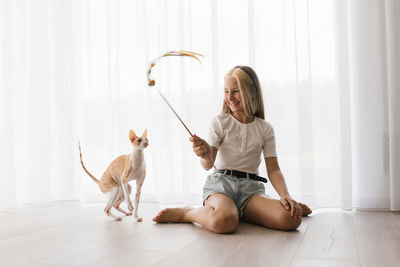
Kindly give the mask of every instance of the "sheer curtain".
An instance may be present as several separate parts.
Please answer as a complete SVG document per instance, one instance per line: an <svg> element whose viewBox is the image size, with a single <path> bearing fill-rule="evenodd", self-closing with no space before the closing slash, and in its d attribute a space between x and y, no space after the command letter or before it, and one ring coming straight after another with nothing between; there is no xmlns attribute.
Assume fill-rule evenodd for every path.
<svg viewBox="0 0 400 267"><path fill-rule="evenodd" d="M71 78L71 28L70 5L65 1L0 1L0 121L1 125L0 138L0 207L11 207L23 204L42 202L54 199L74 199L79 198L79 187L76 178L73 174L73 141L72 93L71 86L74 82Z"/></svg>
<svg viewBox="0 0 400 267"><path fill-rule="evenodd" d="M80 139L86 167L99 178L108 164L119 154L130 152L129 128L141 135L147 127L150 146L146 149L147 177L141 198L166 203L180 202L201 204L201 189L208 172L201 169L198 158L192 153L187 133L154 90L161 90L194 133L206 137L210 118L221 111L223 76L233 65L244 64L252 66L258 74L263 88L267 119L275 128L279 161L290 191L295 198L307 202L313 207L332 207L399 210L400 206L399 129L398 105L399 101L399 52L394 48L399 46L399 4L394 1L358 1L308 0L264 1L260 0L176 1L111 1L32 1L0 1L0 87L1 150L0 207L64 199L78 199L84 202L104 200L97 187L81 169L77 144ZM190 59L165 58L153 69L158 88L146 87L146 71L151 60L168 50L192 50L205 55L202 65ZM273 187L267 184L267 193L274 195ZM266 175L265 166L260 166L260 174Z"/></svg>
<svg viewBox="0 0 400 267"><path fill-rule="evenodd" d="M337 15L338 77L341 93L342 147L342 205L347 208L355 207L362 209L383 209L400 210L400 153L399 149L400 135L400 107L400 84L398 76L400 72L400 53L398 49L400 42L400 2L392 0L385 1L338 1L336 7Z"/></svg>

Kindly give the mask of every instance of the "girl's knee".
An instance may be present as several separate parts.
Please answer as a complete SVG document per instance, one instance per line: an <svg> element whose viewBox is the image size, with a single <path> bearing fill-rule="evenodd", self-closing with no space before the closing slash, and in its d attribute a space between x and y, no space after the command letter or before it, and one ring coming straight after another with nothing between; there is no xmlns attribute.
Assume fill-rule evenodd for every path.
<svg viewBox="0 0 400 267"><path fill-rule="evenodd" d="M239 219L237 214L232 213L220 212L221 213L216 213L213 217L211 223L211 229L213 232L220 233L230 233L234 232L237 228L239 224Z"/></svg>

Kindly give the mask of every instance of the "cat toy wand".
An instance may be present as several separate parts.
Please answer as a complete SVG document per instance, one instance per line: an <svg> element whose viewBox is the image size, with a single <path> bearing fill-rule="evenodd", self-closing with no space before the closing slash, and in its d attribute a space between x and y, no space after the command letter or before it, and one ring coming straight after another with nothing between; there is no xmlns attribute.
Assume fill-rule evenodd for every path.
<svg viewBox="0 0 400 267"><path fill-rule="evenodd" d="M147 73L148 86L152 87L155 86L155 81L150 78L152 69L156 64L156 62L160 59L164 57L171 56L188 56L197 59L201 64L201 62L198 57L199 56L203 56L203 55L193 52L182 50L178 50L180 51L170 51L157 58L152 61L148 70ZM161 92L162 91L158 90L157 91L163 100L169 107L190 135L191 137L195 137L194 136L186 125L180 117L166 98ZM212 162L209 158L208 160L209 160L211 164ZM215 169L216 167L212 164Z"/></svg>

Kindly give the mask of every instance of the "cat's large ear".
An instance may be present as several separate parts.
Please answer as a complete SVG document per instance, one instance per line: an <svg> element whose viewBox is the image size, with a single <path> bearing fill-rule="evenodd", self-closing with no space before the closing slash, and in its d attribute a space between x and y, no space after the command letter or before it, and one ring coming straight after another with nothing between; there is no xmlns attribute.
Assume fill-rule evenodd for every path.
<svg viewBox="0 0 400 267"><path fill-rule="evenodd" d="M142 137L148 138L147 137L147 129L145 129L144 134L143 132Z"/></svg>
<svg viewBox="0 0 400 267"><path fill-rule="evenodd" d="M136 135L134 131L132 130L130 130L129 134L129 138L131 141L132 142L135 140L137 136Z"/></svg>

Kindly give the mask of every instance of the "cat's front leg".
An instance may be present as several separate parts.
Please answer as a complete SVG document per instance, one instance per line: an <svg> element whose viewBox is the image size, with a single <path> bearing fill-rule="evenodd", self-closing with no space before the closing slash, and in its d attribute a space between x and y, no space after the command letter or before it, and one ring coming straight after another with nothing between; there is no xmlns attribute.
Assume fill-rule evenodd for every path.
<svg viewBox="0 0 400 267"><path fill-rule="evenodd" d="M141 188L143 184L143 180L140 184L140 181L137 180L136 185L136 189L135 204L134 219L135 217L136 221L141 222L142 220L143 219L138 216L138 208L140 200L141 192Z"/></svg>

